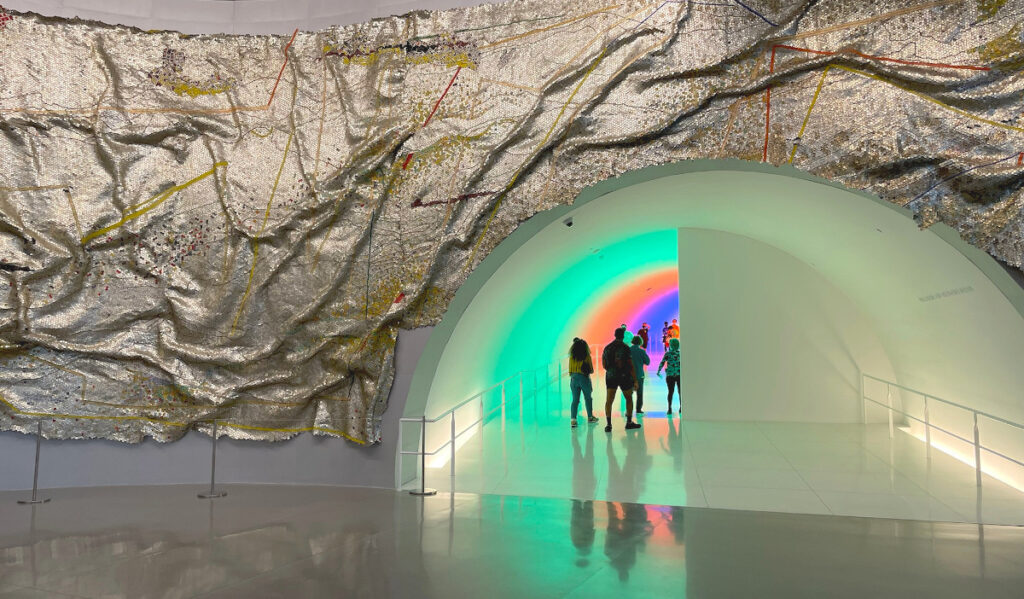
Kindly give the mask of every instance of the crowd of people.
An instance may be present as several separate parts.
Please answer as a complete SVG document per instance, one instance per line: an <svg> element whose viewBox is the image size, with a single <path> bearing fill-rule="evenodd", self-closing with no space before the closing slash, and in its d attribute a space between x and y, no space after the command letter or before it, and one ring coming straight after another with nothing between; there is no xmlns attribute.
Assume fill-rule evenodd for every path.
<svg viewBox="0 0 1024 599"><path fill-rule="evenodd" d="M625 430L641 429L641 424L634 420L634 390L636 394L636 414L643 414L644 388L647 367L652 362L647 352L650 341L650 329L646 322L635 335L627 330L627 326L623 324L615 330L613 341L604 347L601 357L601 364L605 372L606 394L605 408L606 432L612 432L612 408L617 392L621 391L625 401ZM577 428L581 395L584 401L588 424L596 423L600 420L594 415L591 376L595 371L589 345L584 339L574 338L569 353L569 369L572 398L570 409L572 427ZM668 391L667 413L672 414L672 403L676 390L679 395L679 412L683 411L680 381L680 355L679 328L677 320L673 319L671 326L666 320L662 333L662 342L666 350L657 369L658 378L665 369Z"/></svg>

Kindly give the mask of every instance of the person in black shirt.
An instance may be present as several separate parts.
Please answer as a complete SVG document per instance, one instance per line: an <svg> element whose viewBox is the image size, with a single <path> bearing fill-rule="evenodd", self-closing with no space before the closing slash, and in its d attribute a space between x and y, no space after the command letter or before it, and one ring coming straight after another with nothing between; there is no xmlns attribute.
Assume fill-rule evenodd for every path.
<svg viewBox="0 0 1024 599"><path fill-rule="evenodd" d="M611 423L612 407L617 387L621 389L626 402L626 429L637 429L641 426L633 421L633 408L632 393L636 385L636 377L630 348L624 343L625 328L615 329L615 339L605 347L602 353L602 364L605 370L607 391L605 410L607 423L605 428L605 432L611 432L612 428Z"/></svg>

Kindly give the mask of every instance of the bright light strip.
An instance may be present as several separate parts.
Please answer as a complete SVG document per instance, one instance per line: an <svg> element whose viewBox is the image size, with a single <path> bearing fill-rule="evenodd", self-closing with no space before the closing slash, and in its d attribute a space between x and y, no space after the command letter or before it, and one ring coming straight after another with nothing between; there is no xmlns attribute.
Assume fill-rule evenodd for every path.
<svg viewBox="0 0 1024 599"><path fill-rule="evenodd" d="M1024 494L1024 484L1010 477L1005 473L993 468L990 466L986 467L984 456L985 450L983 449L982 465L981 472L1009 486ZM975 465L974 454L965 454L947 445L932 439L931 446L937 449L974 469ZM912 432L911 427L907 426L897 428L914 438L922 442L927 444L927 439L924 433L918 433Z"/></svg>

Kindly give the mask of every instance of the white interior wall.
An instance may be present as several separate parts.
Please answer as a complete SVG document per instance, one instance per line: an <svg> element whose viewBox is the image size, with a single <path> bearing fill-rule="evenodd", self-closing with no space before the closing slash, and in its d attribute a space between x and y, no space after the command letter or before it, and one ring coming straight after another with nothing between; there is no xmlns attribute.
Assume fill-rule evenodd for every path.
<svg viewBox="0 0 1024 599"><path fill-rule="evenodd" d="M374 18L402 15L417 10L438 10L495 3L485 0L119 0L6 0L1 4L9 9L34 12L47 16L74 17L136 27L146 30L153 29L173 30L191 34L216 33L260 34L291 34L296 28L306 31L315 31L334 25L346 25L366 22Z"/></svg>
<svg viewBox="0 0 1024 599"><path fill-rule="evenodd" d="M687 418L699 420L753 420L807 422L858 422L861 417L859 378L861 369L891 378L892 369L876 330L877 326L856 304L807 264L771 246L746 237L714 230L680 229L679 238L680 321L682 348L682 391Z"/></svg>

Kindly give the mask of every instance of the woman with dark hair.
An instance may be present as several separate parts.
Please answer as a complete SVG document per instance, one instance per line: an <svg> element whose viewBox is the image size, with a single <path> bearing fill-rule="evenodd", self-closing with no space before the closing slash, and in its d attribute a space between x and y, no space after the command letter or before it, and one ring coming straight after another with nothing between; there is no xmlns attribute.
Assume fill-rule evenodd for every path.
<svg viewBox="0 0 1024 599"><path fill-rule="evenodd" d="M599 420L593 416L592 384L589 376L595 371L590 353L589 345L583 340L575 337L569 352L569 363L570 387L572 395L571 412L571 428L577 428L577 417L581 393L583 394L589 423L594 423Z"/></svg>

